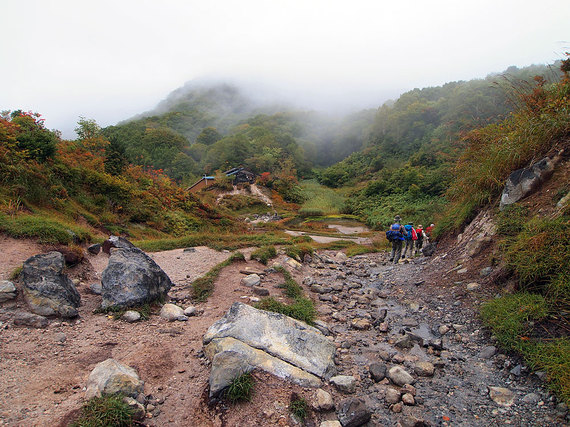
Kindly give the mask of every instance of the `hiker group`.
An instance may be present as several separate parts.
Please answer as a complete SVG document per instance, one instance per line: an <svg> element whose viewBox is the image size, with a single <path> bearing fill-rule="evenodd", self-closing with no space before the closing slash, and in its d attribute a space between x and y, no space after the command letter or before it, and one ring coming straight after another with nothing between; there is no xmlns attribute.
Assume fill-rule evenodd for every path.
<svg viewBox="0 0 570 427"><path fill-rule="evenodd" d="M423 226L418 224L417 229L411 221L405 225L401 225L401 217L397 214L394 219L394 223L386 233L386 237L392 244L392 249L390 257L390 262L397 264L401 256L403 260L407 256L411 258L419 253L422 249L424 242L428 240L434 225L433 223L424 231Z"/></svg>

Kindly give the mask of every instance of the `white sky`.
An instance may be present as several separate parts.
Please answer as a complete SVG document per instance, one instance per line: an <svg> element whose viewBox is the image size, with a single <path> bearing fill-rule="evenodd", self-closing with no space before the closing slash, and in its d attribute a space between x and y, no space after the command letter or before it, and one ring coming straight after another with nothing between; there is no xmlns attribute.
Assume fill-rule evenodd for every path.
<svg viewBox="0 0 570 427"><path fill-rule="evenodd" d="M536 63L552 63L570 49L570 0L564 0L391 0L237 0L233 1L199 0L42 0L0 0L0 110L21 108L42 113L49 128L62 130L65 137L75 138L73 131L79 116L95 119L103 127L152 108L171 91L195 78L228 76L271 85L310 107L377 107L386 100L415 87L435 86L451 81L483 77L492 72L502 71L511 65L524 66Z"/></svg>

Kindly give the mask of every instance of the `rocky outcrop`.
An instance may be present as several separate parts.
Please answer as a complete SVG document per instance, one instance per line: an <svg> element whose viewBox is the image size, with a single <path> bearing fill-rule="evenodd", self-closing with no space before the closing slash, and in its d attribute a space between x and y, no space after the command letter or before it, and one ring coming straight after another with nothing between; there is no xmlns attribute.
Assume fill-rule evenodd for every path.
<svg viewBox="0 0 570 427"><path fill-rule="evenodd" d="M172 285L170 279L162 269L148 256L141 250L137 248L119 248L112 251L107 268L102 272L102 309L113 306L126 308L141 305L165 297Z"/></svg>
<svg viewBox="0 0 570 427"><path fill-rule="evenodd" d="M110 236L109 239L105 240L102 245L102 249L104 253L110 254L111 249L114 248L130 249L136 247L130 241L123 237L117 236Z"/></svg>
<svg viewBox="0 0 570 427"><path fill-rule="evenodd" d="M301 322L281 314L263 311L242 303L234 303L225 316L210 327L204 337L204 344L207 345L215 339L230 337L240 341L254 348L259 349L290 364L322 378L330 378L335 372L334 357L336 349L335 345L318 330Z"/></svg>
<svg viewBox="0 0 570 427"><path fill-rule="evenodd" d="M45 254L35 255L24 262L22 272L24 297L31 310L35 313L44 316L50 316L54 315L69 318L79 315L77 309L80 304L80 296L72 282L63 272L65 263L63 255L59 252L54 251Z"/></svg>
<svg viewBox="0 0 570 427"><path fill-rule="evenodd" d="M539 186L551 176L553 172L557 158L552 159L546 157L538 162L527 168L523 168L512 172L507 181L501 197L500 208L502 210L507 206L513 204L537 190Z"/></svg>
<svg viewBox="0 0 570 427"><path fill-rule="evenodd" d="M140 380L135 370L113 359L108 359L97 364L89 376L87 384L85 397L88 399L105 395L121 394L135 398L138 394L142 392L144 387L144 382Z"/></svg>

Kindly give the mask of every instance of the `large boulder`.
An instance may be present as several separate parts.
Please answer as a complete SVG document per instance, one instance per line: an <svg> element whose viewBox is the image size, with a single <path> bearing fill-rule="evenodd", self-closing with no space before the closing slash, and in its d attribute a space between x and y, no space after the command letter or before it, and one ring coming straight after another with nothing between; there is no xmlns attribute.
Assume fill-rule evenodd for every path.
<svg viewBox="0 0 570 427"><path fill-rule="evenodd" d="M33 256L24 262L22 271L23 285L23 292L25 300L33 312L42 316L50 316L54 315L69 318L79 315L77 309L80 304L80 295L70 279L62 272L65 264L63 255L59 252L52 251L48 253Z"/></svg>
<svg viewBox="0 0 570 427"><path fill-rule="evenodd" d="M205 346L216 339L230 337L240 341L252 347L263 351L290 364L319 377L329 379L336 371L334 360L336 348L333 342L328 339L318 330L304 323L281 314L259 310L242 303L234 303L224 317L213 324L206 333L203 339Z"/></svg>
<svg viewBox="0 0 570 427"><path fill-rule="evenodd" d="M213 339L204 349L205 354L212 362L211 372L209 380L210 388L210 397L214 396L227 387L236 376L257 368L304 387L318 387L322 384L319 378L273 356L231 337Z"/></svg>
<svg viewBox="0 0 570 427"><path fill-rule="evenodd" d="M120 307L124 308L138 306L165 297L172 285L170 278L151 258L138 248L119 248L112 251L107 268L103 271L101 280L102 288L102 308L115 307Z"/></svg>
<svg viewBox="0 0 570 427"><path fill-rule="evenodd" d="M121 394L135 398L139 393L143 392L144 386L144 382L140 380L135 370L113 359L108 359L97 364L89 376L86 389L86 399L90 399L94 397L100 397L103 395Z"/></svg>
<svg viewBox="0 0 570 427"><path fill-rule="evenodd" d="M512 172L507 181L501 197L500 206L501 210L510 205L520 200L533 192L545 181L551 176L554 170L555 163L547 156L538 162L527 168L520 169Z"/></svg>
<svg viewBox="0 0 570 427"><path fill-rule="evenodd" d="M105 240L102 245L102 249L104 253L110 254L112 248L116 248L129 249L136 247L130 241L123 237L119 236L110 236L109 239Z"/></svg>

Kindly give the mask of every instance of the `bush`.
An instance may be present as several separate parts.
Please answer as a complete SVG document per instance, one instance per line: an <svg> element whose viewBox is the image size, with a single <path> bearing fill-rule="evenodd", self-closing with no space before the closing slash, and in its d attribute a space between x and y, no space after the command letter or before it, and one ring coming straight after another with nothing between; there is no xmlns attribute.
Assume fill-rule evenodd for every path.
<svg viewBox="0 0 570 427"><path fill-rule="evenodd" d="M307 403L305 399L299 396L295 393L292 393L289 408L290 412L299 419L304 422L307 416L309 408Z"/></svg>
<svg viewBox="0 0 570 427"><path fill-rule="evenodd" d="M80 417L75 422L71 424L71 427L127 427L133 425L133 412L129 405L123 402L123 395L110 395L91 399L82 409Z"/></svg>
<svg viewBox="0 0 570 427"><path fill-rule="evenodd" d="M292 245L285 248L286 255L299 261L303 261L305 254L312 255L313 253L313 249L311 245L305 244L298 245Z"/></svg>

